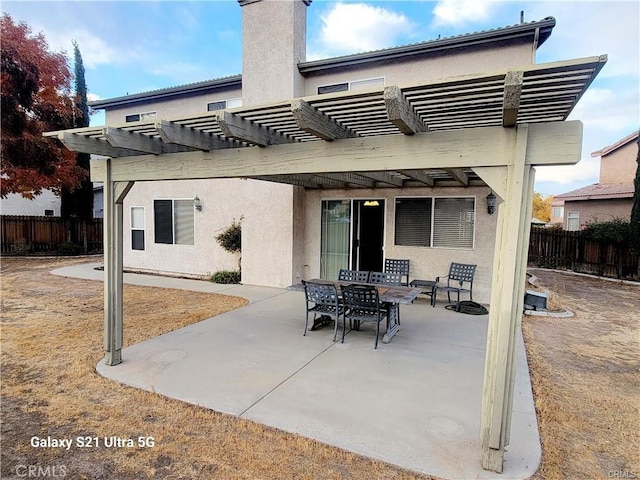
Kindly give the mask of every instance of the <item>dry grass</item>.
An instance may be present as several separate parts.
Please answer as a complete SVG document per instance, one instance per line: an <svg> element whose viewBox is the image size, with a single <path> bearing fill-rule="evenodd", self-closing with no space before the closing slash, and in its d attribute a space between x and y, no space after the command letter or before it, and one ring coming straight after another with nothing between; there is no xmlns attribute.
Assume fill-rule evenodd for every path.
<svg viewBox="0 0 640 480"><path fill-rule="evenodd" d="M102 357L102 283L53 276L48 272L53 268L82 260L21 259L5 258L2 262L2 453L1 478L16 478L17 465L66 466L66 478L81 479L294 479L414 479L425 478L388 465L255 423L124 386L105 379L96 373L95 365ZM126 285L125 290L125 340L129 345L244 305L245 301L236 297ZM151 448L108 448L35 449L29 443L32 436L66 438L81 436L113 436L131 438L153 436L156 445Z"/></svg>
<svg viewBox="0 0 640 480"><path fill-rule="evenodd" d="M425 478L391 466L268 427L114 383L99 376L94 367L102 356L102 282L65 279L48 274L55 267L86 260L12 259L2 261L2 455L1 478L16 478L16 465L67 466L66 478L87 479L409 479ZM538 480L632 477L640 472L639 408L639 288L537 271L543 285L556 293L559 304L576 312L575 318L526 317L523 323L543 443L543 464L534 478ZM125 339L129 345L243 305L244 300L233 297L126 285L125 290ZM82 449L59 450L31 448L28 441L33 435L72 438L79 436L155 437L154 448Z"/></svg>
<svg viewBox="0 0 640 480"><path fill-rule="evenodd" d="M640 307L640 287L624 285L559 273L535 271L544 285L557 293L558 302L576 313L574 318L525 317L523 324L543 445L543 463L535 479L584 479L635 478L640 474L640 393L639 389L640 345L639 311Z"/></svg>

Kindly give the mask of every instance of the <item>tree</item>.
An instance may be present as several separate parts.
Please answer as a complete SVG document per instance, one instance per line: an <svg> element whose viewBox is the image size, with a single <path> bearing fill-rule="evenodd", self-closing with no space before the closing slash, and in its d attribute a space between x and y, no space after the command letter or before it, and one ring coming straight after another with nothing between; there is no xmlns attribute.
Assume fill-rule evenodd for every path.
<svg viewBox="0 0 640 480"><path fill-rule="evenodd" d="M533 199L533 208L532 213L533 217L546 222L550 221L551 215L551 205L554 199L554 196L544 196L538 192L534 192Z"/></svg>
<svg viewBox="0 0 640 480"><path fill-rule="evenodd" d="M30 28L23 22L16 24L8 14L3 14L1 21L1 130L1 169L2 180L0 195L5 198L9 193L17 193L26 198L32 198L44 189L50 189L58 195L62 187L74 188L87 174L76 165L75 154L62 146L58 141L42 137L44 131L72 128L75 107L69 94L71 77L65 53L49 52L47 42L42 34L33 35Z"/></svg>
<svg viewBox="0 0 640 480"><path fill-rule="evenodd" d="M90 155L85 153L76 153L76 166L84 171L84 177L76 188L71 188L64 186L61 190L61 216L64 218L77 217L84 220L90 220L93 216L93 186L89 177L90 159ZM73 44L74 50L74 63L75 95L74 102L75 106L73 127L85 127L89 126L89 109L87 99L87 90L85 78L85 71L81 55L78 44L74 40Z"/></svg>
<svg viewBox="0 0 640 480"><path fill-rule="evenodd" d="M630 219L630 247L636 252L640 252L640 135L637 142L638 144L638 151L636 160L637 164L636 173L634 183L634 191L633 204Z"/></svg>

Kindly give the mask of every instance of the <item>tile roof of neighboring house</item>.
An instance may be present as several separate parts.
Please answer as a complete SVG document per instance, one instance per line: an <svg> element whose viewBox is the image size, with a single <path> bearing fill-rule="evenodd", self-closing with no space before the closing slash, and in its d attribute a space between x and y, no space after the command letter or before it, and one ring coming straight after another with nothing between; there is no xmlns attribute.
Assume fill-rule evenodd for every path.
<svg viewBox="0 0 640 480"><path fill-rule="evenodd" d="M300 63L298 67L301 75L324 72L334 69L373 64L395 60L410 56L432 53L455 48L481 45L487 43L525 37L538 37L537 46L542 45L549 37L556 23L554 17L547 17L541 20L529 22L471 33L431 40L408 45L337 57ZM243 77L239 74L231 76L150 91L108 99L97 100L88 103L92 108L99 109L124 105L141 101L157 100L190 93L196 93L214 88L229 87L241 87Z"/></svg>
<svg viewBox="0 0 640 480"><path fill-rule="evenodd" d="M629 198L634 196L634 184L633 180L628 182L606 184L595 184L580 188L560 195L556 195L555 198L567 201L588 200L599 200L621 198Z"/></svg>
<svg viewBox="0 0 640 480"><path fill-rule="evenodd" d="M618 141L613 144L591 153L591 157L600 157L606 155L619 148L637 139L640 133L640 131L636 131L631 134Z"/></svg>

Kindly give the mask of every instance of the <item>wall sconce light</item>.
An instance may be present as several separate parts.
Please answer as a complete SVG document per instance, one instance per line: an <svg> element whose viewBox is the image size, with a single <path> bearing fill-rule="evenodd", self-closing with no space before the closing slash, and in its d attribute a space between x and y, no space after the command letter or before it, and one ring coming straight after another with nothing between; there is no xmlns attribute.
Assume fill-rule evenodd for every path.
<svg viewBox="0 0 640 480"><path fill-rule="evenodd" d="M488 194L486 198L487 202L487 213L490 215L494 214L496 209L496 198L495 194L491 191L489 195Z"/></svg>
<svg viewBox="0 0 640 480"><path fill-rule="evenodd" d="M197 211L202 211L202 205L200 200L198 196L194 196L196 197L193 199L194 206Z"/></svg>

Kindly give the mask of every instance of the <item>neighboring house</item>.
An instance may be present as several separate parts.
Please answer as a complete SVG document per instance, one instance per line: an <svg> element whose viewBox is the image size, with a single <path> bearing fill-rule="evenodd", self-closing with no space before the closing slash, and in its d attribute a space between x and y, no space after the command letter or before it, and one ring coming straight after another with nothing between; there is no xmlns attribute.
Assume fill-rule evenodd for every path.
<svg viewBox="0 0 640 480"><path fill-rule="evenodd" d="M598 221L607 221L617 218L629 219L633 203L634 190L634 181L637 165L638 146L637 142L639 133L636 131L615 143L591 154L591 157L601 157L599 183L584 187L556 196L555 199L564 202L564 220L563 225L565 230L580 230L588 223Z"/></svg>
<svg viewBox="0 0 640 480"><path fill-rule="evenodd" d="M43 190L41 194L36 196L32 199L27 199L18 194L8 194L6 198L0 198L0 215L7 215L42 216L60 216L61 201L59 197L49 190Z"/></svg>
<svg viewBox="0 0 640 480"><path fill-rule="evenodd" d="M491 190L471 169L451 168L415 175L326 176L299 182L297 186L251 179L235 179L136 182L124 200L124 266L134 270L205 275L221 270L237 268L237 259L218 246L214 237L235 220L242 218L242 283L283 287L313 277L336 278L339 268L382 270L384 257L411 259L411 278L430 278L447 273L451 261L478 264L473 299L489 303L495 233L496 216L487 214L486 199ZM359 93L394 85L411 85L482 72L500 71L534 64L536 49L549 38L556 21L552 18L453 37L334 58L306 62L306 8L310 2L241 2L243 17L243 73L238 75L90 103L93 109L105 109L107 125L126 126L149 120L202 115L212 111L279 101L290 98L343 92L357 101ZM434 118L447 116L447 109L433 113ZM194 198L198 197L198 209L194 208Z"/></svg>
<svg viewBox="0 0 640 480"><path fill-rule="evenodd" d="M564 221L564 200L554 196L551 206L551 212L550 219L548 223L549 226L562 226Z"/></svg>

